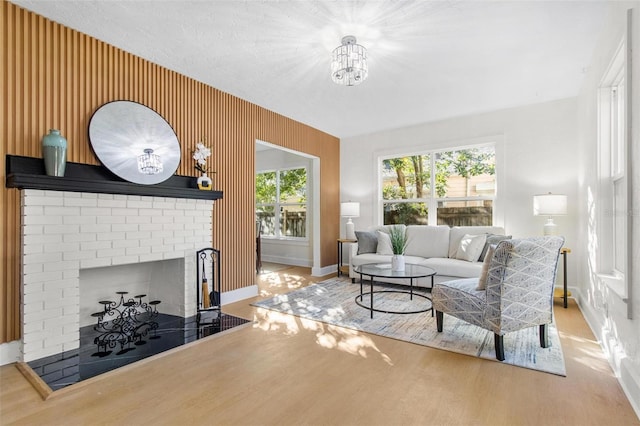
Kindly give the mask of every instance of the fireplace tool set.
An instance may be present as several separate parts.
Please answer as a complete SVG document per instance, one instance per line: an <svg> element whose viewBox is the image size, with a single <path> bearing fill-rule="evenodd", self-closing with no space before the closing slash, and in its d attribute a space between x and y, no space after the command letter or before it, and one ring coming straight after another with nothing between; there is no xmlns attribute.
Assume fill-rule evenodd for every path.
<svg viewBox="0 0 640 426"><path fill-rule="evenodd" d="M115 293L121 296L119 302L103 301L98 302L103 306L103 311L91 315L99 320L93 329L100 333L93 341L98 347L98 356L105 356L112 353L106 349L114 349L119 343L121 351L116 354L123 354L134 349L131 345L142 345L146 343L144 338L151 333L150 339L156 339L161 338L154 333L158 328L158 324L154 319L158 316L157 305L161 303L158 299L147 303L143 301L144 294L125 299L126 291L119 291Z"/></svg>
<svg viewBox="0 0 640 426"><path fill-rule="evenodd" d="M220 286L220 251L213 248L204 248L196 252L197 270L196 286L197 290L197 313L196 320L198 328L202 325L219 325L221 317Z"/></svg>

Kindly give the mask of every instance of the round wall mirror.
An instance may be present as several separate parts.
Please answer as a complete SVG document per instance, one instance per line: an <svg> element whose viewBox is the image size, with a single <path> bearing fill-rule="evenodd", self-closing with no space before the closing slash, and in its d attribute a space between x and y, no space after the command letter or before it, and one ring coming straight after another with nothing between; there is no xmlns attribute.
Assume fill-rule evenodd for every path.
<svg viewBox="0 0 640 426"><path fill-rule="evenodd" d="M114 101L103 105L94 112L89 124L89 137L92 148L103 165L113 173L123 179L130 182L147 185L160 183L171 177L177 170L181 157L179 141L173 129L165 119L153 110L141 104L130 101Z"/></svg>

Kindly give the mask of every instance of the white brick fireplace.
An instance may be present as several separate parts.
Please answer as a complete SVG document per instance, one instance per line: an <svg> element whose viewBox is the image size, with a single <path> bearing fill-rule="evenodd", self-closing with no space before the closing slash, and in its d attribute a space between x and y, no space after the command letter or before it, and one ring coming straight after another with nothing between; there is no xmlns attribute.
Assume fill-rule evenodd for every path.
<svg viewBox="0 0 640 426"><path fill-rule="evenodd" d="M189 199L131 195L120 195L24 189L22 195L22 297L23 361L27 362L74 349L79 348L79 328L85 321L80 318L81 271L89 271L91 276L102 270L109 277L109 267L147 263L157 270L157 262L176 259L163 268L171 268L172 275L181 278L181 292L170 296L163 307L168 313L189 316L195 315L195 251L212 245L212 218L213 200ZM123 272L114 272L118 277L122 278ZM83 313L93 308L83 307Z"/></svg>

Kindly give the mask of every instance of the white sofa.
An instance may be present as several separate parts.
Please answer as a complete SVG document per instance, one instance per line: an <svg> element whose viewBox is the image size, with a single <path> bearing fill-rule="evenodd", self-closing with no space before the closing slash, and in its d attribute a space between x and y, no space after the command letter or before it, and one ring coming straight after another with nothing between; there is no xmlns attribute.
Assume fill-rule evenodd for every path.
<svg viewBox="0 0 640 426"><path fill-rule="evenodd" d="M482 258L469 261L456 258L461 241L465 235L488 235L487 243L497 243L505 234L504 228L492 226L464 226L460 227L415 225L395 225L406 228L407 242L405 253L405 263L423 265L436 270L435 283L462 278L472 278L480 276L482 268ZM364 264L377 263L391 263L391 255L375 253L358 253L359 244L355 243L350 245L349 258L349 275L355 283L361 276L354 271L354 267ZM415 286L431 287L431 278L424 278L413 282ZM389 225L369 229L368 232L388 232ZM401 280L385 279L384 281L402 284L408 284L408 280ZM377 277L376 280L383 281Z"/></svg>

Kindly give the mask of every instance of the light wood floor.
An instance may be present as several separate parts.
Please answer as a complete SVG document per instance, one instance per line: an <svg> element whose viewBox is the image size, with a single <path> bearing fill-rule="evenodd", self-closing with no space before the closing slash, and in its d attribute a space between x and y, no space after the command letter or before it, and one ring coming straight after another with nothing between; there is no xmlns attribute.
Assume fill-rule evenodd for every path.
<svg viewBox="0 0 640 426"><path fill-rule="evenodd" d="M225 312L252 319L254 323L223 335L202 340L187 347L91 380L43 401L13 365L0 367L0 424L67 425L136 424L201 425L489 425L623 425L640 424L580 312L572 300L567 311L558 303L555 311L566 362L567 378L352 331L284 315L265 314L243 302L225 306ZM260 276L260 299L287 292L321 279L309 277L309 269L292 267Z"/></svg>

